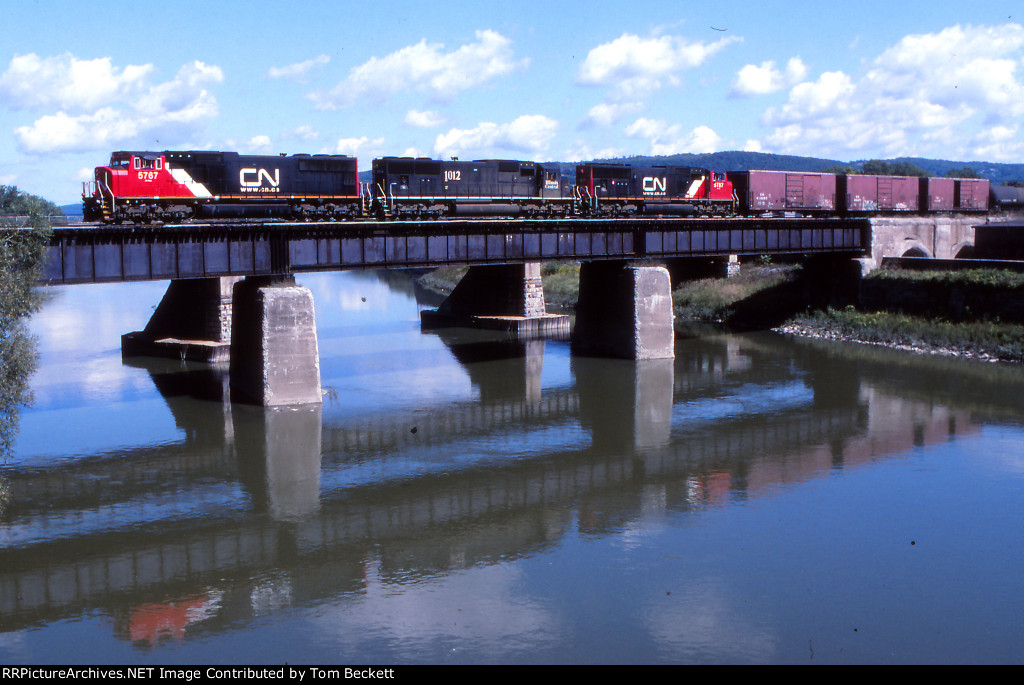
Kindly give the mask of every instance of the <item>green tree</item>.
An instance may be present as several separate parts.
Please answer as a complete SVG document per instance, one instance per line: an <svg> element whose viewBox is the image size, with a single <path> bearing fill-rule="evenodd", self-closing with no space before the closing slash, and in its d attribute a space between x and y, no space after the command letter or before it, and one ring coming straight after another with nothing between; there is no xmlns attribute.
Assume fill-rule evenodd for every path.
<svg viewBox="0 0 1024 685"><path fill-rule="evenodd" d="M944 175L945 177L956 178L979 179L983 177L980 174L970 167L964 167L957 169L949 169Z"/></svg>
<svg viewBox="0 0 1024 685"><path fill-rule="evenodd" d="M844 165L840 164L831 166L823 170L822 173L839 175L840 174L853 174L858 173L857 169L850 165Z"/></svg>
<svg viewBox="0 0 1024 685"><path fill-rule="evenodd" d="M907 176L926 177L930 175L926 170L911 162L903 161L890 162L883 160L869 160L862 163L861 168L861 173L868 175L895 176Z"/></svg>
<svg viewBox="0 0 1024 685"><path fill-rule="evenodd" d="M892 168L892 164L883 160L869 160L862 163L861 168L861 173L868 175L893 175Z"/></svg>
<svg viewBox="0 0 1024 685"><path fill-rule="evenodd" d="M24 195L11 187L3 187L0 191L0 202L11 202L0 209L0 458L7 458L10 454L16 434L20 410L32 400L27 384L36 362L35 340L28 330L27 318L38 309L41 303L41 294L35 286L39 279L51 228L43 211L51 204L42 199ZM20 215L25 207L29 207L27 224L16 226L10 215Z"/></svg>
<svg viewBox="0 0 1024 685"><path fill-rule="evenodd" d="M927 177L930 175L926 170L911 162L902 161L898 162L895 162L892 166L893 173L890 175L899 176Z"/></svg>
<svg viewBox="0 0 1024 685"><path fill-rule="evenodd" d="M10 215L29 216L36 213L46 216L57 216L63 214L59 206L42 198L22 192L15 186L0 185L0 215Z"/></svg>

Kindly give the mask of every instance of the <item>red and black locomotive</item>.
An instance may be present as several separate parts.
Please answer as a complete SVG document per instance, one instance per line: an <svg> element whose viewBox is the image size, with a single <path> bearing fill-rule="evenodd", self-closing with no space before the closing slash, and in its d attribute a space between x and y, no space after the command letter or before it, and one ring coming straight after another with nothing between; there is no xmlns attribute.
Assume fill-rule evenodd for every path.
<svg viewBox="0 0 1024 685"><path fill-rule="evenodd" d="M233 218L348 219L363 213L356 158L336 155L247 156L232 152L190 151L140 152L114 152L108 166L96 168L93 181L87 182L83 190L83 217L86 221L121 222L181 221L190 219Z"/></svg>
<svg viewBox="0 0 1024 685"><path fill-rule="evenodd" d="M732 215L736 209L733 187L726 174L699 168L676 166L639 166L635 165L589 163L576 166L576 188L581 200L581 212L588 215L628 216L635 214L678 215Z"/></svg>

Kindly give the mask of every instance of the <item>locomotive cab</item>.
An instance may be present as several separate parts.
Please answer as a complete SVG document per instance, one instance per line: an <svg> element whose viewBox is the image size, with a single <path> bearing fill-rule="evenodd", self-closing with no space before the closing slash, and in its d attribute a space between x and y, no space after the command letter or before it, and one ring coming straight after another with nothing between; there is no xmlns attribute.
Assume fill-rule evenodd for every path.
<svg viewBox="0 0 1024 685"><path fill-rule="evenodd" d="M180 194L177 190L179 185L167 168L165 157L162 153L120 151L112 153L109 165L95 168L93 181L83 183L83 218L88 221L100 220L107 221L145 218L149 211L145 203L149 200L172 197Z"/></svg>

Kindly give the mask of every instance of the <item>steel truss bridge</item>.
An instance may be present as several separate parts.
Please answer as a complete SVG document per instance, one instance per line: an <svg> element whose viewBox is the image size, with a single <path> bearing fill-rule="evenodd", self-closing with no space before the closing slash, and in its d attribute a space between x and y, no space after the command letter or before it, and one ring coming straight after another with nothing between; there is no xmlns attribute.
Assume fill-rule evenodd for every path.
<svg viewBox="0 0 1024 685"><path fill-rule="evenodd" d="M276 222L249 222L172 225L84 225L53 228L42 282L49 285L282 274L364 268L407 268L554 261L636 260L771 254L866 254L870 249L870 222L859 218L716 218L634 218L590 220L468 220L292 223Z"/></svg>

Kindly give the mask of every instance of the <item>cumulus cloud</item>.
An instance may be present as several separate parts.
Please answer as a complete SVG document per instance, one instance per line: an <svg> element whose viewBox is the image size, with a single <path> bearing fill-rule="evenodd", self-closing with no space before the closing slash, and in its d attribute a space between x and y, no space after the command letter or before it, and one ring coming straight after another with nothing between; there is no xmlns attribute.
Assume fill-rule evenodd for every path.
<svg viewBox="0 0 1024 685"><path fill-rule="evenodd" d="M271 67L266 75L270 78L277 79L281 78L295 80L302 80L312 70L317 67L324 66L330 62L330 56L323 54L314 58L282 67Z"/></svg>
<svg viewBox="0 0 1024 685"><path fill-rule="evenodd" d="M337 141L333 148L327 151L328 153L355 156L377 153L382 149L385 141L383 137L372 139L365 136L357 137L342 138Z"/></svg>
<svg viewBox="0 0 1024 685"><path fill-rule="evenodd" d="M149 80L155 69L150 65L131 65L122 69L113 68L108 58L81 60L67 54L48 58L29 55L14 58L0 79L0 100L14 108L56 109L56 112L45 114L32 123L15 129L15 137L22 151L32 153L81 151L116 147L135 138L169 129L182 130L218 115L218 105L215 97L206 89L208 85L221 82L224 76L219 68L196 61L183 65L172 80L154 84Z"/></svg>
<svg viewBox="0 0 1024 685"><path fill-rule="evenodd" d="M258 135L251 138L245 143L244 148L247 151L251 153L258 153L270 151L272 144L272 142L269 136L263 135Z"/></svg>
<svg viewBox="0 0 1024 685"><path fill-rule="evenodd" d="M649 140L649 155L671 155L681 153L708 153L718 151L721 143L721 138L715 131L706 126L699 126L685 133L681 124L669 125L666 121L641 118L625 128L625 132L629 137Z"/></svg>
<svg viewBox="0 0 1024 685"><path fill-rule="evenodd" d="M34 54L14 56L0 79L0 101L13 109L32 108L57 108L63 111L80 112L94 110L110 102L145 91L149 77L155 68L151 65L129 65L120 69L113 66L110 58L82 60L69 53L44 58Z"/></svg>
<svg viewBox="0 0 1024 685"><path fill-rule="evenodd" d="M618 97L633 99L657 90L664 85L678 85L680 72L701 65L710 57L728 45L742 39L735 37L727 37L711 43L687 40L679 36L665 35L646 38L627 33L614 40L591 49L577 73L576 82L583 85L611 87Z"/></svg>
<svg viewBox="0 0 1024 685"><path fill-rule="evenodd" d="M798 56L789 60L784 71L777 69L774 61L763 61L760 66L749 64L743 67L738 73L731 90L731 94L741 96L752 96L773 93L801 82L807 76L808 70L806 66Z"/></svg>
<svg viewBox="0 0 1024 685"><path fill-rule="evenodd" d="M971 139L970 145L978 159L995 159L1018 160L1024 157L1024 142L1020 134L1019 126L1015 124L1011 126L999 125L983 130Z"/></svg>
<svg viewBox="0 0 1024 685"><path fill-rule="evenodd" d="M645 106L640 102L626 102L624 103L601 103L591 108L580 124L580 128L588 128L609 126L627 116L638 113Z"/></svg>
<svg viewBox="0 0 1024 685"><path fill-rule="evenodd" d="M558 122L544 115L523 115L510 122L501 124L484 122L471 129L463 129L453 128L447 133L437 136L434 147L435 154L442 158L454 156L468 156L479 157L501 153L522 153L534 156L545 151L557 132Z"/></svg>
<svg viewBox="0 0 1024 685"><path fill-rule="evenodd" d="M773 130L764 140L768 148L778 152L831 156L863 154L878 155L938 154L966 158L1013 159L1020 149L1019 136L992 146L967 132L966 125L982 123L990 130L1016 130L1016 123L1024 113L1024 86L1018 73L1024 54L1024 27L1014 23L998 26L954 26L932 34L910 34L880 54L859 79L840 71L826 72L813 81L804 81L791 87L786 103L766 110L762 120Z"/></svg>
<svg viewBox="0 0 1024 685"><path fill-rule="evenodd" d="M402 92L414 91L427 93L439 99L450 99L461 91L477 87L527 66L529 59L515 60L509 39L493 30L476 31L476 40L449 52L444 52L444 46L424 40L380 58L375 57L350 71L347 77L332 90L315 92L309 95L319 110L334 110L351 106L368 99L381 100Z"/></svg>
<svg viewBox="0 0 1024 685"><path fill-rule="evenodd" d="M315 130L312 126L306 125L302 125L288 131L284 134L286 138L308 141L315 140L319 137L319 132Z"/></svg>
<svg viewBox="0 0 1024 685"><path fill-rule="evenodd" d="M422 128L432 128L440 126L446 122L445 118L437 112L429 110L425 111L421 111L413 109L408 112L404 119L405 123L411 126Z"/></svg>

